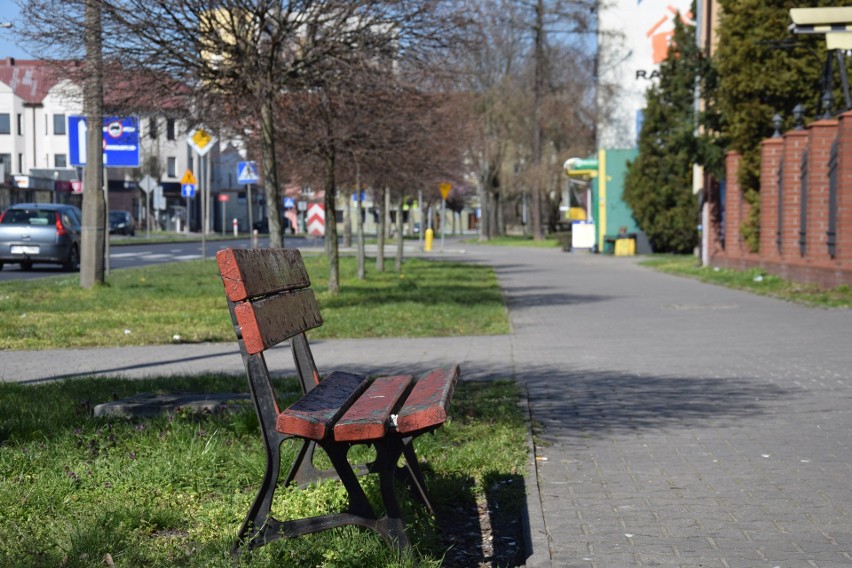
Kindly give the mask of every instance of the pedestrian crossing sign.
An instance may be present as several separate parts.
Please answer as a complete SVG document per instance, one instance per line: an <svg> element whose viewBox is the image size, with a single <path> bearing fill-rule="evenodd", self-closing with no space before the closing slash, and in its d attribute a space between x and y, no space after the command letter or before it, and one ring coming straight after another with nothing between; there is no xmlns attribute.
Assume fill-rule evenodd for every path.
<svg viewBox="0 0 852 568"><path fill-rule="evenodd" d="M259 182L259 177L257 171L257 166L255 161L246 161L244 162L238 162L238 169L237 182L240 184L255 184Z"/></svg>

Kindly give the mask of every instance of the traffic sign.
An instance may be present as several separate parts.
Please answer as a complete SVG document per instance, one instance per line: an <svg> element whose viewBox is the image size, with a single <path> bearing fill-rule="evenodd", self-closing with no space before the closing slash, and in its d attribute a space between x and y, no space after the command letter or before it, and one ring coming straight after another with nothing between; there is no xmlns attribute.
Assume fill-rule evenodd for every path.
<svg viewBox="0 0 852 568"><path fill-rule="evenodd" d="M195 196L196 188L195 184L181 184L181 197L193 198Z"/></svg>
<svg viewBox="0 0 852 568"><path fill-rule="evenodd" d="M441 193L443 199L446 200L452 188L452 184L444 182L439 185L439 189Z"/></svg>
<svg viewBox="0 0 852 568"><path fill-rule="evenodd" d="M143 190L147 194L154 190L157 185L157 181L149 175L146 175L140 180L139 185Z"/></svg>
<svg viewBox="0 0 852 568"><path fill-rule="evenodd" d="M192 171L188 169L182 177L180 181L181 185L197 185L197 180Z"/></svg>
<svg viewBox="0 0 852 568"><path fill-rule="evenodd" d="M104 167L140 167L138 121L136 117L103 117L103 155ZM87 123L85 117L70 115L68 119L69 165L76 167L86 165L87 149Z"/></svg>
<svg viewBox="0 0 852 568"><path fill-rule="evenodd" d="M186 142L201 156L204 156L216 144L217 138L202 128L199 127L190 132Z"/></svg>
<svg viewBox="0 0 852 568"><path fill-rule="evenodd" d="M238 162L238 168L237 182L240 184L257 184L259 181L257 166L255 161L245 161L243 162Z"/></svg>

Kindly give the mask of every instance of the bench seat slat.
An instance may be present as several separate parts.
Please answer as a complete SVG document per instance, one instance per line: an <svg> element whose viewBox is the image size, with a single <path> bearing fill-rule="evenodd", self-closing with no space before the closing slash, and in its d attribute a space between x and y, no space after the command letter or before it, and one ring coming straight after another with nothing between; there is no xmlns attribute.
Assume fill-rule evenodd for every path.
<svg viewBox="0 0 852 568"><path fill-rule="evenodd" d="M340 372L333 372L310 391L279 415L276 422L276 429L283 434L297 436L316 441L325 439L330 434L335 423L354 402L369 385L369 379L364 376Z"/></svg>
<svg viewBox="0 0 852 568"><path fill-rule="evenodd" d="M217 261L223 281L227 297L233 302L237 302L282 291L310 287L310 281L300 253L297 249L226 249L217 252Z"/></svg>
<svg viewBox="0 0 852 568"><path fill-rule="evenodd" d="M234 309L247 352L251 354L259 353L270 347L301 333L322 325L322 321L313 291L309 289L273 295L259 300L242 302L235 305Z"/></svg>
<svg viewBox="0 0 852 568"><path fill-rule="evenodd" d="M446 420L448 407L460 372L459 367L456 366L450 369L435 369L417 381L408 397L400 410L397 420L397 432L401 434L407 434L442 424Z"/></svg>
<svg viewBox="0 0 852 568"><path fill-rule="evenodd" d="M360 441L380 439L387 433L390 416L398 406L400 400L409 389L414 379L411 375L401 375L397 376L381 377L374 380L370 386L334 426L334 438L338 441Z"/></svg>

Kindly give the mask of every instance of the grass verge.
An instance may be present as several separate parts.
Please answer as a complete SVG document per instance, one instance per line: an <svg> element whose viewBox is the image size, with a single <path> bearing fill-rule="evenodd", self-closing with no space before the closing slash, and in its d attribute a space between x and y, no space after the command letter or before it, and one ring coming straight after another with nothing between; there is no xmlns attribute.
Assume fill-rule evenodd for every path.
<svg viewBox="0 0 852 568"><path fill-rule="evenodd" d="M561 247L562 243L558 239L551 236L539 241L534 240L532 236L496 236L487 241L480 241L476 239L472 239L464 240L465 244L480 244L494 246L512 246L542 248L550 248Z"/></svg>
<svg viewBox="0 0 852 568"><path fill-rule="evenodd" d="M828 308L852 308L852 289L846 285L831 289L821 289L815 286L793 282L765 272L759 269L741 270L696 266L696 257L690 255L657 255L641 262L642 265L667 273L696 278L704 282L721 285L812 306Z"/></svg>
<svg viewBox="0 0 852 568"><path fill-rule="evenodd" d="M246 382L240 377L215 375L137 380L113 379L80 379L34 386L0 385L0 567L171 566L232 567L228 552L263 475L264 456L254 411L248 406L235 412L207 414L178 412L170 416L130 419L93 417L93 404L141 392L244 392ZM524 503L523 477L527 451L523 416L518 404L520 388L511 381L458 384L448 423L434 434L418 438L417 449L439 518L452 522L462 502L478 502L480 510L497 510L518 519ZM440 566L448 547L434 519L402 491L402 506L415 553L401 556L388 549L374 532L348 527L276 542L241 560L243 566ZM345 504L345 493L338 482L328 481L305 490L279 489L272 508L280 520L333 512ZM283 405L297 397L297 381L286 378L276 382ZM364 486L373 503L379 503L377 483L369 475ZM284 467L296 453L295 441L284 443ZM490 502L496 487L504 492L498 506Z"/></svg>
<svg viewBox="0 0 852 568"><path fill-rule="evenodd" d="M235 341L221 282L215 262L210 259L113 271L107 284L87 290L81 289L76 275L0 283L0 349L43 349L161 344L175 342ZM340 258L341 293L333 296L327 292L328 266L327 257L307 255L305 261L326 324L310 333L312 338L460 336L508 333L508 321L501 291L491 267L412 258L404 263L402 272L370 273L365 281L357 280L355 258Z"/></svg>

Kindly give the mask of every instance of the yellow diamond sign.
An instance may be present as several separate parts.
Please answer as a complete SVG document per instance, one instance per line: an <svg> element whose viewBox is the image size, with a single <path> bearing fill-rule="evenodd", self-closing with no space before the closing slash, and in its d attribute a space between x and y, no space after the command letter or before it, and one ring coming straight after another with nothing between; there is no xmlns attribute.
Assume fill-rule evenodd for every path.
<svg viewBox="0 0 852 568"><path fill-rule="evenodd" d="M204 156L215 144L218 139L204 129L199 127L190 132L187 142L200 156Z"/></svg>

